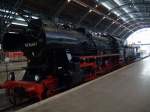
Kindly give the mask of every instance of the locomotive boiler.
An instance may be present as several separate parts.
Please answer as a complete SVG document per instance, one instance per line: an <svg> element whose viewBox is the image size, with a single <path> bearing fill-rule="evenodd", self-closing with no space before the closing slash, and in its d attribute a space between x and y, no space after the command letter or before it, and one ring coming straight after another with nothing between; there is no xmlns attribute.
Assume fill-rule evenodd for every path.
<svg viewBox="0 0 150 112"><path fill-rule="evenodd" d="M110 35L106 35L98 34L93 35L89 32L82 28L74 28L74 30L65 30L53 28L44 28L41 20L37 19L38 20L33 20L28 24L28 28L24 31L17 33L6 33L3 39L2 46L5 51L22 51L27 58L28 62L25 73L21 81L15 80L15 74L13 73L10 74L10 78L5 83L0 85L0 88L7 89L7 96L17 97L21 96L26 97L33 97L39 100L46 98L56 93L70 88L85 82L96 78L119 67L122 62L120 59L122 59L122 55L120 53L120 46L118 41ZM11 102L16 103L15 98L13 98L13 102L11 98Z"/></svg>

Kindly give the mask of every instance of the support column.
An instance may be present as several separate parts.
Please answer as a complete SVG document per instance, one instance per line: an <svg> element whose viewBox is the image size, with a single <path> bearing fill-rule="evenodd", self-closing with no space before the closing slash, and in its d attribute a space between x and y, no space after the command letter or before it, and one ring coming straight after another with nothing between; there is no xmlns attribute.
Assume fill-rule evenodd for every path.
<svg viewBox="0 0 150 112"><path fill-rule="evenodd" d="M87 12L82 16L77 24L77 26L80 26L80 24L89 14L89 12L90 14L92 10L90 10Z"/></svg>
<svg viewBox="0 0 150 112"><path fill-rule="evenodd" d="M103 31L106 32L115 22L114 21Z"/></svg>
<svg viewBox="0 0 150 112"><path fill-rule="evenodd" d="M59 16L64 9L65 9L67 4L71 2L72 1L68 2L68 0L66 0L59 8L54 15L54 19L55 17L59 17Z"/></svg>
<svg viewBox="0 0 150 112"><path fill-rule="evenodd" d="M105 16L101 19L99 19L101 20L97 22L94 27L95 29L101 22L102 24L103 19L104 21L106 17Z"/></svg>

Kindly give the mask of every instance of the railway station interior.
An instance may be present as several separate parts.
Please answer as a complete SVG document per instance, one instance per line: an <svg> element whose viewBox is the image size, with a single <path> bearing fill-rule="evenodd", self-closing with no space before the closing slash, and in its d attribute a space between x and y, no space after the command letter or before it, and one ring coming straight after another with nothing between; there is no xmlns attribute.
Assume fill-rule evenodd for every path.
<svg viewBox="0 0 150 112"><path fill-rule="evenodd" d="M150 112L150 0L0 0L0 112Z"/></svg>

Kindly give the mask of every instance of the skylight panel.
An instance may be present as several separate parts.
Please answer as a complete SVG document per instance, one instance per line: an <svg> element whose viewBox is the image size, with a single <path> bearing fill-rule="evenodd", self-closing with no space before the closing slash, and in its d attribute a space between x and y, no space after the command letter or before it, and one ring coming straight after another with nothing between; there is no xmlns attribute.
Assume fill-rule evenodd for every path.
<svg viewBox="0 0 150 112"><path fill-rule="evenodd" d="M114 7L108 2L102 2L101 4L108 9L110 10Z"/></svg>
<svg viewBox="0 0 150 112"><path fill-rule="evenodd" d="M114 2L120 6L121 5L123 5L121 1L119 0L114 0Z"/></svg>

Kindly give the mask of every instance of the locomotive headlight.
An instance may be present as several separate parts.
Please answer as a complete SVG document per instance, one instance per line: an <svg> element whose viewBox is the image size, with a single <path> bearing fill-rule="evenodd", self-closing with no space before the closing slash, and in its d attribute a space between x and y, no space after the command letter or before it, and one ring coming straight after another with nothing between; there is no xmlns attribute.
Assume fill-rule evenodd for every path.
<svg viewBox="0 0 150 112"><path fill-rule="evenodd" d="M35 75L35 80L37 83L40 79L39 75Z"/></svg>

